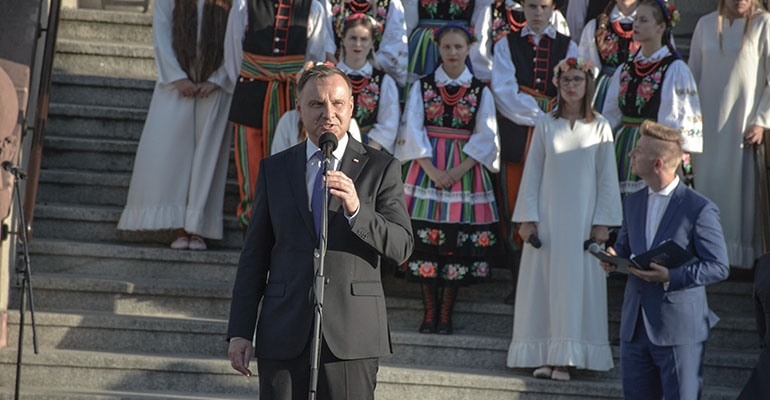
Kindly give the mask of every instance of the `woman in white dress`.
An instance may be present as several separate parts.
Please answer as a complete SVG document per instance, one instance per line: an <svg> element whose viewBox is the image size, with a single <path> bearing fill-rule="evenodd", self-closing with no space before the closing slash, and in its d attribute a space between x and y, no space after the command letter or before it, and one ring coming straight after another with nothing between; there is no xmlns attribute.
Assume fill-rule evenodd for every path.
<svg viewBox="0 0 770 400"><path fill-rule="evenodd" d="M608 336L606 289L606 278L596 259L583 249L583 242L590 238L601 244L609 238L608 227L620 225L622 218L620 196L616 171L612 130L607 120L593 110L591 104L594 86L593 63L579 58L569 58L561 61L554 71L554 80L559 90L558 109L538 119L526 162L521 186L512 220L520 223L519 234L529 243L531 238L537 237L543 246L536 248L529 244L523 247L516 295L512 341L508 350L507 367L536 367L534 377L561 380L570 380L568 367L604 371L614 367Z"/></svg>
<svg viewBox="0 0 770 400"><path fill-rule="evenodd" d="M756 0L740 1L720 0L718 10L701 18L694 31L690 53L689 64L699 89L704 120L703 139L703 154L693 155L693 168L696 174L695 188L718 205L731 267L750 268L761 253L760 218L756 217L756 189L758 184L755 171L754 146L762 143L764 129L770 128L770 90L766 83L770 76L770 16Z"/></svg>
<svg viewBox="0 0 770 400"><path fill-rule="evenodd" d="M154 4L153 37L158 77L137 152L126 205L118 225L119 230L176 230L177 238L170 246L175 249L206 250L206 244L202 238L221 239L223 235L222 218L225 184L231 141L230 135L225 132L234 83L225 71L223 60L225 56L223 43L231 1L190 0L186 1L156 0Z"/></svg>

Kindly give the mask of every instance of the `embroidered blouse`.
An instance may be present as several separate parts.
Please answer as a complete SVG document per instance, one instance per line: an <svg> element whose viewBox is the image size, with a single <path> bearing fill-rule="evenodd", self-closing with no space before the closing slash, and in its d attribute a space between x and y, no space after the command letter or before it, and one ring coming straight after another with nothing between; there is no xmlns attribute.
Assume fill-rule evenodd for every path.
<svg viewBox="0 0 770 400"><path fill-rule="evenodd" d="M432 147L427 134L426 125L432 125L431 121L426 121L426 104L436 97L437 93L424 95L422 84L414 84L410 89L396 145L395 157L404 162L421 158L432 158ZM500 164L500 149L495 112L494 100L488 88L482 87L480 99L469 100L469 104L476 100L478 105L474 113L475 120L472 128L472 132L462 151L483 165L492 172L498 172ZM436 84L447 85L470 86L473 80L473 76L467 68L458 78L454 79L449 78L440 65L433 76ZM426 102L424 97L430 97Z"/></svg>
<svg viewBox="0 0 770 400"><path fill-rule="evenodd" d="M697 87L692 74L686 63L680 59L675 59L667 68L660 78L660 105L657 111L657 122L679 129L682 138L684 151L692 153L702 153L702 116ZM617 130L623 116L619 96L621 92L621 78L624 68L618 68L613 75L608 91L603 112L613 128ZM640 50L634 56L634 61L642 63L656 63L673 54L666 45L655 52L649 57L645 57ZM637 85L640 92L646 93L655 83ZM653 71L648 76L656 75Z"/></svg>

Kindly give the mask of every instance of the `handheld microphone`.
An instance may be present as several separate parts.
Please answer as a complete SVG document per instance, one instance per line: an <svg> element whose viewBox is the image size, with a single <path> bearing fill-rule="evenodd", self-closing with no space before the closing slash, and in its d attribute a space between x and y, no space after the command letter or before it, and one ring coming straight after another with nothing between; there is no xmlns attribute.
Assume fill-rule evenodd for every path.
<svg viewBox="0 0 770 400"><path fill-rule="evenodd" d="M602 254L607 252L601 248L597 243L593 242L592 242L587 246L587 250L592 254Z"/></svg>
<svg viewBox="0 0 770 400"><path fill-rule="evenodd" d="M323 156L325 160L330 158L333 151L337 148L338 140L335 134L331 132L324 132L320 137L318 143L319 147L322 151Z"/></svg>
<svg viewBox="0 0 770 400"><path fill-rule="evenodd" d="M529 236L528 241L535 249L539 249L542 245L542 243L539 239L537 235L533 234Z"/></svg>
<svg viewBox="0 0 770 400"><path fill-rule="evenodd" d="M602 261L603 261L603 258L598 256L604 256L604 258L613 257L613 255L608 252L604 249L598 244L594 242L589 245L587 250Z"/></svg>
<svg viewBox="0 0 770 400"><path fill-rule="evenodd" d="M2 169L12 174L18 178L21 179L25 179L27 175L25 171L11 162L9 161L4 161L2 164Z"/></svg>

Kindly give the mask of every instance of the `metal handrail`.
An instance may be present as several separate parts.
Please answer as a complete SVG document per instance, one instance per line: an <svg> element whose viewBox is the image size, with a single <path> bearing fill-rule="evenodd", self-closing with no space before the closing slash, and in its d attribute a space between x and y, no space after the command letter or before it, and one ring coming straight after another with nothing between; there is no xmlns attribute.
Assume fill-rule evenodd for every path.
<svg viewBox="0 0 770 400"><path fill-rule="evenodd" d="M61 0L50 0L50 5L47 26L40 29L41 33L46 33L41 69L34 123L30 150L27 165L28 178L26 182L23 209L27 225L25 229L27 241L31 240L32 227L36 197L40 175L44 137L47 125L50 94L52 82L53 62L60 10Z"/></svg>

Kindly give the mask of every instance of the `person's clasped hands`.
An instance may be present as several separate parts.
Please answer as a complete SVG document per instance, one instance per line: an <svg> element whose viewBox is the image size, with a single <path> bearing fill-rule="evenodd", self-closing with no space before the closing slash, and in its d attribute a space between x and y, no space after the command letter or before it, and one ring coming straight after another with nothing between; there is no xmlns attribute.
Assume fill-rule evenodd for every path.
<svg viewBox="0 0 770 400"><path fill-rule="evenodd" d="M193 83L189 78L185 78L172 82L172 83L177 91L184 97L192 97L197 96L202 98L206 98L212 93L219 88L219 86L209 81L198 83Z"/></svg>

